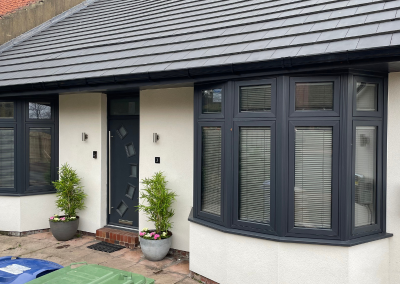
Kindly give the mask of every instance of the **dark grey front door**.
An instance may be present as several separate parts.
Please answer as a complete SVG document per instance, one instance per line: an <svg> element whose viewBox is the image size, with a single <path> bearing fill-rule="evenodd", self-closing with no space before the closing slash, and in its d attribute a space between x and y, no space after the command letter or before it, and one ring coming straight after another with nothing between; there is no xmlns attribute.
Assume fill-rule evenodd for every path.
<svg viewBox="0 0 400 284"><path fill-rule="evenodd" d="M134 116L129 118L109 119L109 136L110 144L109 148L110 154L109 169L110 189L110 199L109 206L111 205L109 212L109 224L138 227L138 213L135 207L138 205L139 165L139 116Z"/></svg>

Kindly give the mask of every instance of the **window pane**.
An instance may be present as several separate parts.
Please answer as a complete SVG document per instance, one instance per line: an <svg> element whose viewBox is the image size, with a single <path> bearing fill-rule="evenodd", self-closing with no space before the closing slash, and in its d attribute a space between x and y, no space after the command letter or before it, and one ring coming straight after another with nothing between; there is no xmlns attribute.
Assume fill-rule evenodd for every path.
<svg viewBox="0 0 400 284"><path fill-rule="evenodd" d="M211 89L207 90L202 90L202 113L204 114L217 113L221 113L222 109L222 89Z"/></svg>
<svg viewBox="0 0 400 284"><path fill-rule="evenodd" d="M118 99L114 99L110 100L110 115L139 115L140 113L139 97L131 97L133 98Z"/></svg>
<svg viewBox="0 0 400 284"><path fill-rule="evenodd" d="M239 95L240 105L240 112L271 112L271 85L263 85L261 86L246 86L240 87Z"/></svg>
<svg viewBox="0 0 400 284"><path fill-rule="evenodd" d="M376 223L376 202L375 198L376 194L376 140L377 128L374 126L356 126L356 133L355 156L355 227L374 224Z"/></svg>
<svg viewBox="0 0 400 284"><path fill-rule="evenodd" d="M0 188L14 188L14 129L0 128Z"/></svg>
<svg viewBox="0 0 400 284"><path fill-rule="evenodd" d="M202 159L201 188L202 198L201 205L202 211L218 215L220 215L221 197L221 160L222 156L221 145L222 140L221 131L221 127L202 127Z"/></svg>
<svg viewBox="0 0 400 284"><path fill-rule="evenodd" d="M295 202L295 227L303 227L325 229L331 228L331 200L332 178L332 127L296 127L295 150L295 186L294 190Z"/></svg>
<svg viewBox="0 0 400 284"><path fill-rule="evenodd" d="M361 82L357 82L357 92L356 96L357 102L357 111L377 111L377 108L378 84L369 83Z"/></svg>
<svg viewBox="0 0 400 284"><path fill-rule="evenodd" d="M51 129L49 128L30 128L29 137L29 163L30 177L29 186L36 186L51 185L51 146L52 142Z"/></svg>
<svg viewBox="0 0 400 284"><path fill-rule="evenodd" d="M29 102L29 119L51 119L51 103L47 102L41 102L35 103L37 102Z"/></svg>
<svg viewBox="0 0 400 284"><path fill-rule="evenodd" d="M320 82L316 83L296 83L295 98L295 107L297 111L308 111L333 110L333 82Z"/></svg>
<svg viewBox="0 0 400 284"><path fill-rule="evenodd" d="M14 118L14 103L12 102L0 102L0 118Z"/></svg>
<svg viewBox="0 0 400 284"><path fill-rule="evenodd" d="M239 174L239 183L240 205L239 219L241 220L262 223L270 223L270 186L271 182L270 177L271 136L271 132L270 127L241 127L239 133L240 137Z"/></svg>

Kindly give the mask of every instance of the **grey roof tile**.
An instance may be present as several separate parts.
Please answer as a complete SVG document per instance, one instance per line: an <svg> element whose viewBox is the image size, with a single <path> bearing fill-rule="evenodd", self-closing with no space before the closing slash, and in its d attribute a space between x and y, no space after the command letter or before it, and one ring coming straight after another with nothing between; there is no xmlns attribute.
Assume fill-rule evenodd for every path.
<svg viewBox="0 0 400 284"><path fill-rule="evenodd" d="M369 24L371 25L357 26L349 29L348 34L347 32L346 37L353 37L371 34L377 33L376 32L378 28L379 24Z"/></svg>
<svg viewBox="0 0 400 284"><path fill-rule="evenodd" d="M278 49L272 54L271 59L277 58L294 57L296 56L299 51L300 51L301 47L290 47L286 48Z"/></svg>
<svg viewBox="0 0 400 284"><path fill-rule="evenodd" d="M328 30L336 28L336 27L340 20L330 20L328 21L322 22L318 22L314 24L310 31L311 32L315 31Z"/></svg>
<svg viewBox="0 0 400 284"><path fill-rule="evenodd" d="M290 45L292 41L293 41L295 37L293 36L288 36L290 37L285 37L273 39L268 45L267 48L271 48L278 47L286 46Z"/></svg>
<svg viewBox="0 0 400 284"><path fill-rule="evenodd" d="M400 7L400 0L395 0L397 1L389 1L385 3L384 9L396 8Z"/></svg>
<svg viewBox="0 0 400 284"><path fill-rule="evenodd" d="M391 45L400 45L400 33L397 33L393 34L391 41Z"/></svg>
<svg viewBox="0 0 400 284"><path fill-rule="evenodd" d="M360 25L364 23L366 21L367 15L360 15L362 16L357 16L341 19L336 27L337 28L345 27L347 26Z"/></svg>
<svg viewBox="0 0 400 284"><path fill-rule="evenodd" d="M271 41L267 39L262 41L257 41L249 43L244 49L243 51L247 51L258 50L265 49Z"/></svg>
<svg viewBox="0 0 400 284"><path fill-rule="evenodd" d="M350 29L346 28L344 29L332 30L321 33L321 34L317 41L323 41L339 39L346 37L347 34L349 30Z"/></svg>
<svg viewBox="0 0 400 284"><path fill-rule="evenodd" d="M385 3L373 3L373 4L362 6L361 6L357 9L356 14L367 13L379 11L383 9L385 5Z"/></svg>
<svg viewBox="0 0 400 284"><path fill-rule="evenodd" d="M310 34L299 35L301 36L296 36L294 40L291 43L291 45L296 45L308 43L312 43L314 42L320 37L321 33L308 33Z"/></svg>
<svg viewBox="0 0 400 284"><path fill-rule="evenodd" d="M355 48L357 47L359 40L359 38L355 38L357 39L352 39L342 40L334 42L329 43L329 44L326 50L326 53L331 53L344 51L357 49Z"/></svg>
<svg viewBox="0 0 400 284"><path fill-rule="evenodd" d="M248 58L247 56L246 62L248 62L261 61L270 59L272 55L276 50L266 50L264 51L260 51L251 53L251 54Z"/></svg>
<svg viewBox="0 0 400 284"><path fill-rule="evenodd" d="M249 44L249 43L240 43L238 44L234 44L227 47L226 48L223 52L224 54L237 53L241 52L246 49Z"/></svg>
<svg viewBox="0 0 400 284"><path fill-rule="evenodd" d="M379 26L377 32L379 33L391 31L398 30L400 29L400 20L396 20L394 21L390 21L379 24Z"/></svg>
<svg viewBox="0 0 400 284"><path fill-rule="evenodd" d="M390 10L392 11L385 11L369 14L366 19L365 23L375 22L377 21L390 20L395 18L396 16L396 11L394 10Z"/></svg>
<svg viewBox="0 0 400 284"><path fill-rule="evenodd" d="M241 54L237 54L229 56L224 63L226 64L231 63L236 63L245 62L250 55L250 53L239 53Z"/></svg>
<svg viewBox="0 0 400 284"><path fill-rule="evenodd" d="M373 48L383 46L389 46L391 41L392 35L393 34L386 34L384 35L380 35L368 37L361 38L357 46L357 49L362 49Z"/></svg>
<svg viewBox="0 0 400 284"><path fill-rule="evenodd" d="M315 54L323 54L326 50L329 44L330 43L320 43L318 44L306 45L302 47L301 48L297 54L297 56L303 56Z"/></svg>
<svg viewBox="0 0 400 284"><path fill-rule="evenodd" d="M326 12L321 12L316 14L312 14L307 17L305 21L305 23L310 22L322 21L330 18L332 11L328 11Z"/></svg>

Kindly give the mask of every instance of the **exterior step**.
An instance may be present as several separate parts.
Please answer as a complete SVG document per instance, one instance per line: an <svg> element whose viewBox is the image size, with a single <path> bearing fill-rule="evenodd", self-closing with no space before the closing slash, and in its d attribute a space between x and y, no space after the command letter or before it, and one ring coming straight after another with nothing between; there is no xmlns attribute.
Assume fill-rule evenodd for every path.
<svg viewBox="0 0 400 284"><path fill-rule="evenodd" d="M96 230L96 240L102 241L127 247L128 248L132 249L139 246L139 240L138 233L122 230L111 228L109 228L105 227L100 229Z"/></svg>

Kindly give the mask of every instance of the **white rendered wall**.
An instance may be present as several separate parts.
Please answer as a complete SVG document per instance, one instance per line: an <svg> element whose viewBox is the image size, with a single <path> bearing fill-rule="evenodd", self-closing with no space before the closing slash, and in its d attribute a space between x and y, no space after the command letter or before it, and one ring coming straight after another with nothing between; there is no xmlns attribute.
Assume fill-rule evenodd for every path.
<svg viewBox="0 0 400 284"><path fill-rule="evenodd" d="M20 232L20 198L12 196L8 197L9 196L0 196L0 231L11 231ZM48 228L48 226L44 228Z"/></svg>
<svg viewBox="0 0 400 284"><path fill-rule="evenodd" d="M168 187L177 193L178 197L173 205L175 211L175 215L172 220L174 222L172 231L174 234L172 247L180 250L189 251L189 225L188 218L193 202L193 121L193 87L181 87L183 88L160 89L142 90L140 94L140 159L139 176L141 180L146 177L151 177L156 171L163 171L168 181ZM154 225L148 222L146 216L140 212L139 217L139 223L140 229L144 227L154 228ZM152 133L158 133L161 139L156 143L152 142ZM155 164L155 157L160 157L161 163ZM140 189L144 188L141 183Z"/></svg>
<svg viewBox="0 0 400 284"><path fill-rule="evenodd" d="M96 230L106 225L107 191L106 185L107 181L107 99L105 94L97 93L79 93L75 94L59 95L59 160L61 165L67 162L74 168L82 179L82 184L87 195L85 210L78 212L80 219L79 230L95 233ZM83 132L87 133L88 137L87 141L83 142L81 136ZM92 157L92 151L97 151L97 160Z"/></svg>
<svg viewBox="0 0 400 284"><path fill-rule="evenodd" d="M388 147L387 170L387 232L393 233L394 237L390 238L390 283L400 283L400 110L400 73L390 73L389 78L388 116Z"/></svg>
<svg viewBox="0 0 400 284"><path fill-rule="evenodd" d="M56 194L46 194L44 195L36 195L20 197L20 205L21 209L20 218L20 231L28 231L49 228L49 223L48 218L60 211L55 206Z"/></svg>
<svg viewBox="0 0 400 284"><path fill-rule="evenodd" d="M364 284L389 283L389 239L381 240L352 247L327 246L277 242L229 234L225 233L193 223L190 223L190 270L222 284L251 283L276 284L312 284L316 283L333 284Z"/></svg>

